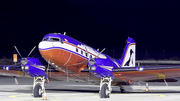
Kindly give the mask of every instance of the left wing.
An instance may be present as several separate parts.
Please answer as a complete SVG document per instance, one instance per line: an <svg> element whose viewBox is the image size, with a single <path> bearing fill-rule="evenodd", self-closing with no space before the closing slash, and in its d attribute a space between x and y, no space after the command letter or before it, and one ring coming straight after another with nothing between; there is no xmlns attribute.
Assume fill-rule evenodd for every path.
<svg viewBox="0 0 180 101"><path fill-rule="evenodd" d="M6 65L0 65L0 75L9 76L23 77L23 73L21 67L22 66L18 66Z"/></svg>

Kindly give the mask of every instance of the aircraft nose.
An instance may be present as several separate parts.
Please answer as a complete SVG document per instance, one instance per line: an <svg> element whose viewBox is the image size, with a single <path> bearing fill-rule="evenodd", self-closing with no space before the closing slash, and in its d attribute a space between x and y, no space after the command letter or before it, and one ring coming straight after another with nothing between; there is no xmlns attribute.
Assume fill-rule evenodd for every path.
<svg viewBox="0 0 180 101"><path fill-rule="evenodd" d="M51 49L49 48L53 47L53 44L50 42L45 41L41 41L38 46L39 49L42 50Z"/></svg>

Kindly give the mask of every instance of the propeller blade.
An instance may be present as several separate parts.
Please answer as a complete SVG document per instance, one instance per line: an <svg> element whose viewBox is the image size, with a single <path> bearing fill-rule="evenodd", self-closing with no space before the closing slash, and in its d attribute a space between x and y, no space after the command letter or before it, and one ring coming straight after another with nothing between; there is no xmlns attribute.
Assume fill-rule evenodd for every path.
<svg viewBox="0 0 180 101"><path fill-rule="evenodd" d="M22 57L16 46L14 46L20 57L22 58Z"/></svg>
<svg viewBox="0 0 180 101"><path fill-rule="evenodd" d="M105 48L95 57L97 57L107 48Z"/></svg>
<svg viewBox="0 0 180 101"><path fill-rule="evenodd" d="M24 68L23 77L24 79L25 76L25 70Z"/></svg>
<svg viewBox="0 0 180 101"><path fill-rule="evenodd" d="M95 64L95 62L93 58L89 58L91 59L88 59L88 63L90 64L89 68L88 81L90 81L91 66L94 64ZM88 53L88 51L85 45L86 52ZM104 51L104 50L103 49L103 51ZM100 52L100 54L101 54L101 53Z"/></svg>
<svg viewBox="0 0 180 101"><path fill-rule="evenodd" d="M36 47L35 45L34 47L30 52L27 57L31 56L30 55Z"/></svg>
<svg viewBox="0 0 180 101"><path fill-rule="evenodd" d="M88 81L90 81L90 76L91 70L91 66L89 66L89 72L88 77Z"/></svg>
<svg viewBox="0 0 180 101"><path fill-rule="evenodd" d="M25 66L23 66L23 79L25 76Z"/></svg>

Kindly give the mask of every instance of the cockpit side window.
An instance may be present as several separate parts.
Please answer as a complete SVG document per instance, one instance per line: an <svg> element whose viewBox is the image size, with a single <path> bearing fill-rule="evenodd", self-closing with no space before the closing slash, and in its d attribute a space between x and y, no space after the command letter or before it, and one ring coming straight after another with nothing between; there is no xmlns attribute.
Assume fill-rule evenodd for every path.
<svg viewBox="0 0 180 101"><path fill-rule="evenodd" d="M56 37L47 37L43 38L43 41L57 41L62 43L63 45L63 39Z"/></svg>
<svg viewBox="0 0 180 101"><path fill-rule="evenodd" d="M52 41L60 41L60 39L58 38L50 37L49 40Z"/></svg>
<svg viewBox="0 0 180 101"><path fill-rule="evenodd" d="M43 41L47 41L48 39L48 37L45 37L44 39L43 37Z"/></svg>

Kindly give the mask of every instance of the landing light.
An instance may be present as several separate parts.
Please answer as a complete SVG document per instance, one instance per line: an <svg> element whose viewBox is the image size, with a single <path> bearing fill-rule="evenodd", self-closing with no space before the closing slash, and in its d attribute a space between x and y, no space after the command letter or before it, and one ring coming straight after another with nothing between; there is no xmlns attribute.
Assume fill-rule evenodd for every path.
<svg viewBox="0 0 180 101"><path fill-rule="evenodd" d="M25 69L28 70L29 68L29 66L25 66Z"/></svg>
<svg viewBox="0 0 180 101"><path fill-rule="evenodd" d="M29 66L23 66L21 67L22 71L23 69L28 70L29 68Z"/></svg>
<svg viewBox="0 0 180 101"><path fill-rule="evenodd" d="M91 70L96 70L96 68L97 67L93 66L92 65Z"/></svg>
<svg viewBox="0 0 180 101"><path fill-rule="evenodd" d="M4 68L7 70L9 70L9 67Z"/></svg>
<svg viewBox="0 0 180 101"><path fill-rule="evenodd" d="M136 70L139 71L144 71L144 67L137 67Z"/></svg>

